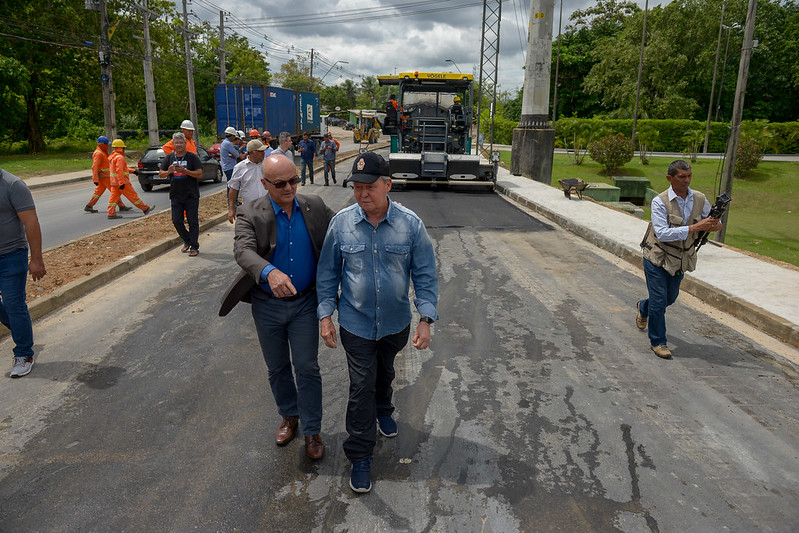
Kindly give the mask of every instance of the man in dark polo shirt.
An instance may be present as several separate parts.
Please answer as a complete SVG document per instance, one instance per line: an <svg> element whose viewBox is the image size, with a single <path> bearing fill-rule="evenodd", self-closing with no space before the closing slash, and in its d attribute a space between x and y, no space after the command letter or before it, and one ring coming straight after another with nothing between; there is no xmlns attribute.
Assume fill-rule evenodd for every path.
<svg viewBox="0 0 799 533"><path fill-rule="evenodd" d="M187 151L186 139L183 133L179 132L173 135L173 143L175 151L167 155L161 164L158 176L163 177L171 176L170 196L172 220L173 224L184 243L181 251L195 258L199 253L199 221L198 216L200 195L198 181L202 176L202 165L198 156L191 152ZM184 212L188 225L187 231L184 221Z"/></svg>

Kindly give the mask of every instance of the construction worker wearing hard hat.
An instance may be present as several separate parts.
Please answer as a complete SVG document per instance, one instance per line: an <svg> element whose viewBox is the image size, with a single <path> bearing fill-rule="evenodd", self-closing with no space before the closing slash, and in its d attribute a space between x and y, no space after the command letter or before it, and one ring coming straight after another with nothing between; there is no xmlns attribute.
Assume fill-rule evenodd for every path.
<svg viewBox="0 0 799 533"><path fill-rule="evenodd" d="M251 129L249 133L250 139L248 140L260 140L260 134L258 130L256 129Z"/></svg>
<svg viewBox="0 0 799 533"><path fill-rule="evenodd" d="M109 158L111 194L108 206L108 218L111 219L123 218L116 211L118 202L122 194L128 199L146 215L153 210L154 206L149 206L140 199L130 182L129 173L136 170L128 168L125 156L125 145L123 139L116 139L112 142L113 152Z"/></svg>
<svg viewBox="0 0 799 533"><path fill-rule="evenodd" d="M84 212L95 213L99 211L93 207L99 200L107 188L110 195L110 176L108 156L110 141L106 136L100 136L97 140L97 147L92 156L93 161L92 168L92 180L95 186L93 194L91 198L84 208ZM128 211L133 208L123 205L120 199L117 207L122 211Z"/></svg>
<svg viewBox="0 0 799 533"><path fill-rule="evenodd" d="M193 137L195 130L193 123L187 119L182 122L180 126L180 130L184 135L186 139L186 147L187 151L197 154L197 147ZM166 156L167 155L175 151L173 140L169 140L162 148Z"/></svg>

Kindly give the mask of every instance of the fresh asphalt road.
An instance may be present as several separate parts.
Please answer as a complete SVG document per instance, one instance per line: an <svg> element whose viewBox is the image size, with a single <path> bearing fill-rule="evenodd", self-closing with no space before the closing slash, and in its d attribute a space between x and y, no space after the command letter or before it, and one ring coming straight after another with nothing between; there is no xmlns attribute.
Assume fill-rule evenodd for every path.
<svg viewBox="0 0 799 533"><path fill-rule="evenodd" d="M404 349L396 360L395 402L399 436L378 440L373 467L373 493L357 496L348 488L348 464L341 449L348 381L343 350L319 349L324 391L323 438L329 449L326 458L317 464L305 458L302 438L281 449L273 441L278 422L248 304L241 304L226 318L216 316L220 297L235 274L231 225L223 224L201 235L202 252L195 260L173 251L35 323L38 360L30 376L0 386L0 528L4 531L560 531L796 531L799 527L799 417L796 368L777 363L776 348L750 340L745 329L683 296L668 312L669 339L676 358L662 361L649 352L647 337L634 326L634 302L646 292L640 273L560 229L529 215L494 195L409 190L392 196L424 217L436 250L440 283L440 315L429 350ZM334 209L350 201L348 189L313 187ZM0 349L10 354L11 340L5 338Z"/></svg>

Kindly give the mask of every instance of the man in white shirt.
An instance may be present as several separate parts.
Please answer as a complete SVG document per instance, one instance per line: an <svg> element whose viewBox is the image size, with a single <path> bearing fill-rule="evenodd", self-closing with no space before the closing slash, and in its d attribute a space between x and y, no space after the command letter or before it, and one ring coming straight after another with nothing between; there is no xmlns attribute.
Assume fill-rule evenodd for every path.
<svg viewBox="0 0 799 533"><path fill-rule="evenodd" d="M228 184L230 190L228 198L228 220L232 224L236 217L237 199L242 203L253 201L267 194L261 183L262 171L262 164L265 157L264 153L266 146L258 139L247 142L247 158L240 162L234 167L232 176Z"/></svg>

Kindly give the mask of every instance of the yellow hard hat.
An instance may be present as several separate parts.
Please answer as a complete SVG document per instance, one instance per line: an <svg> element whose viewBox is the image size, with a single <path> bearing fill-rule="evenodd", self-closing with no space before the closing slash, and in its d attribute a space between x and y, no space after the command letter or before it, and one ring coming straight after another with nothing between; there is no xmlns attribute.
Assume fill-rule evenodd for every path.
<svg viewBox="0 0 799 533"><path fill-rule="evenodd" d="M455 96L454 98L454 102L457 103L459 103L461 100L459 96Z"/></svg>
<svg viewBox="0 0 799 533"><path fill-rule="evenodd" d="M124 148L126 147L124 141L121 139L115 139L112 143L112 147L115 148L120 147Z"/></svg>

